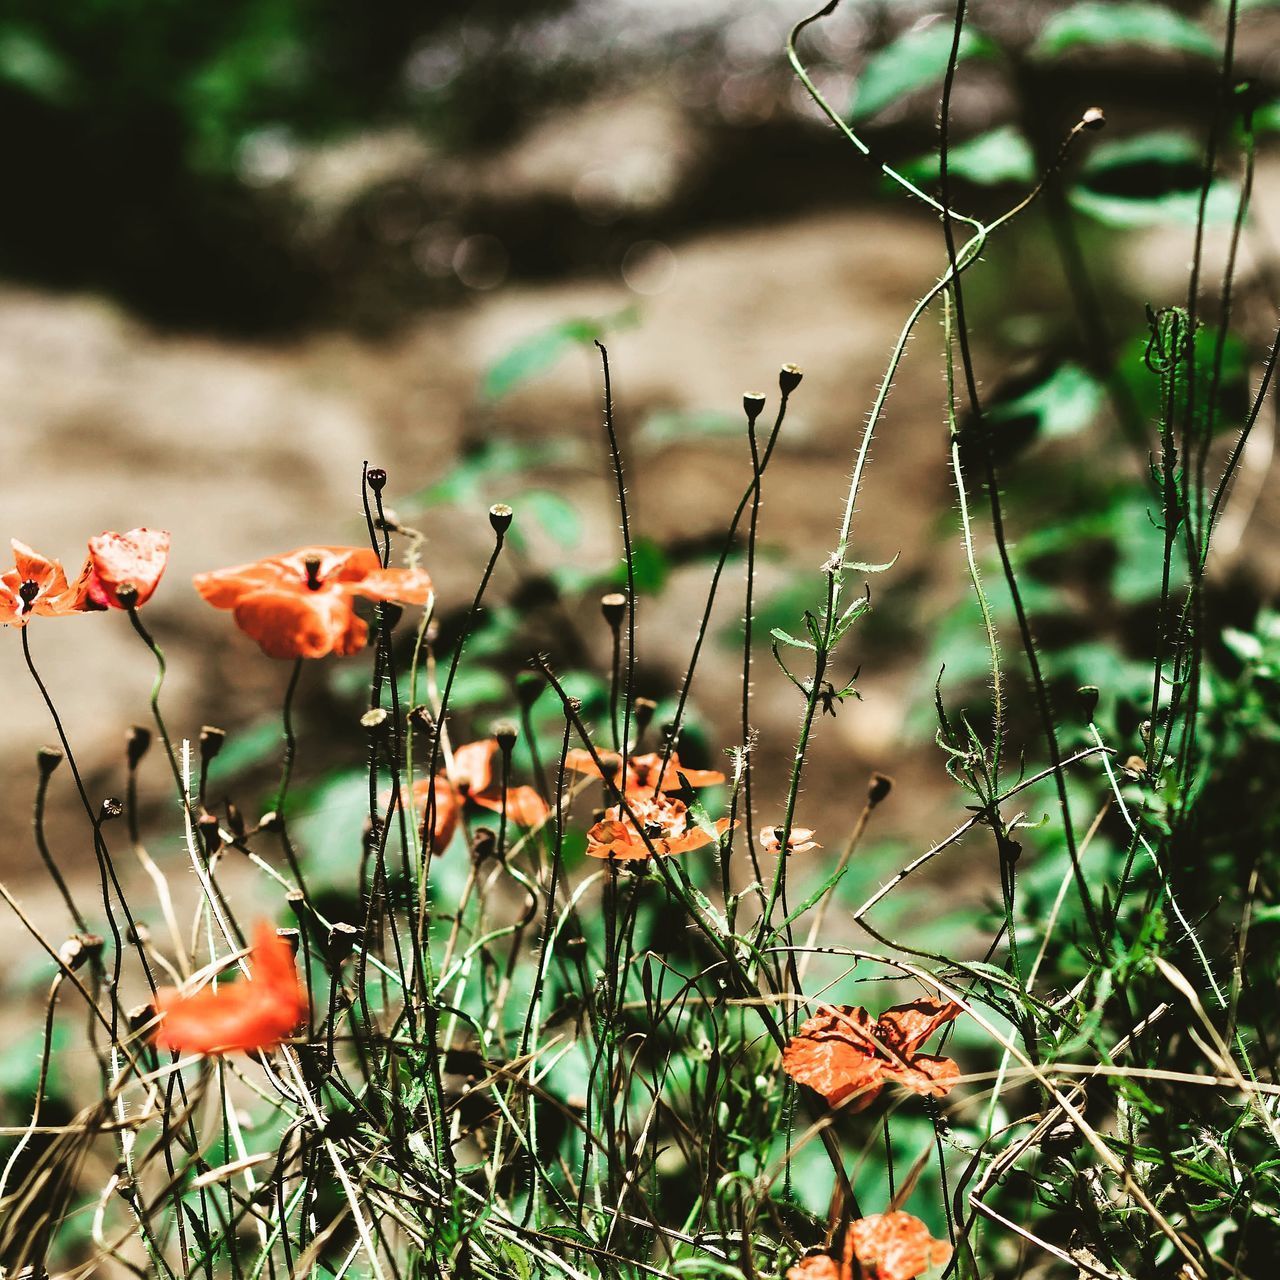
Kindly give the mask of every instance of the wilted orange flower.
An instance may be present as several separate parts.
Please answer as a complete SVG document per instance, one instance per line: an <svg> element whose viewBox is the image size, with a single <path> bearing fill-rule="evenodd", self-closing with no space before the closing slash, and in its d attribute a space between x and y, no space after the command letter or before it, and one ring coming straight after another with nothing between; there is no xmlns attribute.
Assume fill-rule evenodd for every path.
<svg viewBox="0 0 1280 1280"><path fill-rule="evenodd" d="M501 748L496 739L491 738L459 746L453 753L453 781L460 794L484 808L500 813L505 809L509 819L521 826L532 828L542 826L550 815L550 808L535 788L527 785L508 786L504 800L500 774L494 765Z"/></svg>
<svg viewBox="0 0 1280 1280"><path fill-rule="evenodd" d="M639 830L619 805L606 810L605 817L588 831L586 853L597 858L621 860L639 860L651 857L651 850L659 856L678 854L712 843L714 836L691 821L686 803L664 795L654 796L636 792L628 794L627 803L639 824ZM720 819L714 825L717 834L723 834L730 826L729 819Z"/></svg>
<svg viewBox="0 0 1280 1280"><path fill-rule="evenodd" d="M171 542L170 534L166 531L137 528L122 534L107 532L89 540L89 556L74 587L79 608L88 610L125 607L116 596L119 589L129 583L137 591L134 607L144 605L153 594L166 568Z"/></svg>
<svg viewBox="0 0 1280 1280"><path fill-rule="evenodd" d="M78 612L75 592L69 587L64 570L58 561L45 558L17 539L11 541L16 566L0 576L0 623L22 628L33 614L57 616Z"/></svg>
<svg viewBox="0 0 1280 1280"><path fill-rule="evenodd" d="M188 994L170 987L158 990L154 1004L162 1019L154 1037L157 1047L181 1053L219 1054L273 1050L292 1036L306 1015L306 995L298 979L293 953L287 941L266 921L255 927L254 943L249 960L251 975L215 990L209 985Z"/></svg>
<svg viewBox="0 0 1280 1280"><path fill-rule="evenodd" d="M657 787L663 757L661 753L649 753L630 757L622 790L626 793L649 791L679 791L682 786L680 775L694 788L716 785L725 782L725 774L712 770L687 769L680 761L678 754L672 753L665 770L661 771L662 787ZM598 776L603 776L590 751L576 747L566 754L565 767L571 771ZM597 752L599 758L611 780L618 784L622 766L621 756L612 752Z"/></svg>
<svg viewBox="0 0 1280 1280"><path fill-rule="evenodd" d="M813 829L793 827L787 837L787 853L798 853L822 846L813 839L814 833ZM767 853L775 854L781 849L781 841L784 828L780 826L768 826L761 829L759 837L762 849Z"/></svg>
<svg viewBox="0 0 1280 1280"><path fill-rule="evenodd" d="M962 1010L954 1001L944 1004L931 999L921 999L885 1011L874 1024L865 1008L822 1005L817 1014L801 1025L784 1050L781 1064L790 1077L822 1094L832 1108L852 1098L848 1110L859 1111L870 1105L886 1083L898 1083L920 1094L943 1096L952 1088L961 1071L950 1058L920 1054L919 1047L942 1026L958 1017Z"/></svg>
<svg viewBox="0 0 1280 1280"><path fill-rule="evenodd" d="M840 1260L825 1254L807 1257L787 1271L787 1280L914 1280L930 1267L944 1264L950 1257L952 1250L950 1244L932 1238L923 1222L904 1211L893 1211L856 1220L850 1223L845 1234L843 1256Z"/></svg>
<svg viewBox="0 0 1280 1280"><path fill-rule="evenodd" d="M383 569L377 555L369 548L303 547L289 554L195 576L195 586L205 600L216 607L233 610L236 622L269 656L283 658L320 658L332 652L347 656L360 650L367 641L367 626L354 612L353 601L358 595L371 600L423 604L431 595L431 580L425 572L413 569Z"/></svg>

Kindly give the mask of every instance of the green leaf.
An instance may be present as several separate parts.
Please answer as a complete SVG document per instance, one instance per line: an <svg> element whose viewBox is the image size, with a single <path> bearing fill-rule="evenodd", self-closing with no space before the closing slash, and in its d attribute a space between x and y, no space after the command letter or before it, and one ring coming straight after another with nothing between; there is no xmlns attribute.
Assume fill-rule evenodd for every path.
<svg viewBox="0 0 1280 1280"><path fill-rule="evenodd" d="M941 79L946 71L954 34L951 23L937 22L922 29L909 30L872 56L859 79L852 108L852 119L866 119L914 91ZM959 42L957 62L975 56L989 56L995 51L992 42L966 28Z"/></svg>
<svg viewBox="0 0 1280 1280"><path fill-rule="evenodd" d="M1173 131L1155 131L1097 146L1083 164L1078 182L1071 188L1070 199L1074 207L1112 228L1133 228L1164 224L1194 225L1198 217L1203 175L1203 158L1199 145L1186 135ZM1216 178L1211 184L1205 211L1207 223L1229 223L1235 216L1239 195L1234 182Z"/></svg>
<svg viewBox="0 0 1280 1280"><path fill-rule="evenodd" d="M468 450L462 459L443 479L411 496L408 501L423 509L438 505L469 503L482 504L487 499L494 501L503 496L494 492L493 482L501 477L568 460L576 452L573 444L564 440L541 443L523 443L492 437Z"/></svg>
<svg viewBox="0 0 1280 1280"><path fill-rule="evenodd" d="M1189 18L1161 5L1141 2L1117 3L1090 0L1053 15L1045 25L1031 52L1034 57L1052 58L1079 48L1132 44L1215 57L1220 53L1217 42Z"/></svg>
<svg viewBox="0 0 1280 1280"><path fill-rule="evenodd" d="M741 434L745 440L746 430L741 418L715 411L685 413L673 411L662 411L650 415L642 424L636 434L637 442L650 447L659 447L675 443L687 444L694 439L703 438L712 439Z"/></svg>
<svg viewBox="0 0 1280 1280"><path fill-rule="evenodd" d="M669 573L669 565L667 557L661 546L653 539L641 537L634 540L632 546L632 565L636 594L659 593L665 584ZM622 563L609 577L608 581L613 585L623 587L627 582L626 566Z"/></svg>
<svg viewBox="0 0 1280 1280"><path fill-rule="evenodd" d="M815 645L807 641L801 640L779 627L770 628L770 635L777 641L794 647L811 651L815 651Z"/></svg>
<svg viewBox="0 0 1280 1280"><path fill-rule="evenodd" d="M1036 420L1037 434L1043 438L1053 438L1075 434L1089 426L1095 418L1103 399L1103 388L1094 378L1078 365L1067 362L1054 371L1046 380L1016 398L993 407L989 416L995 422L1031 417Z"/></svg>
<svg viewBox="0 0 1280 1280"><path fill-rule="evenodd" d="M524 493L517 500L520 511L536 520L553 540L562 548L571 549L579 543L581 536L581 521L576 508L568 500L550 490L532 490Z"/></svg>
<svg viewBox="0 0 1280 1280"><path fill-rule="evenodd" d="M1253 114L1252 122L1255 133L1272 132L1280 132L1280 100L1276 100L1256 109Z"/></svg>
<svg viewBox="0 0 1280 1280"><path fill-rule="evenodd" d="M588 344L604 333L632 326L639 320L636 307L627 307L606 317L569 319L533 335L511 348L488 369L481 384L480 397L487 402L494 402L504 397L524 383L550 370L568 350L575 346Z"/></svg>
<svg viewBox="0 0 1280 1280"><path fill-rule="evenodd" d="M18 87L43 100L57 104L65 102L69 96L72 82L71 71L61 56L36 33L16 27L0 30L0 82Z"/></svg>
<svg viewBox="0 0 1280 1280"><path fill-rule="evenodd" d="M1014 126L1005 125L951 148L948 153L948 170L951 175L978 185L991 186L1012 182L1031 183L1035 177L1034 155L1029 143ZM918 185L931 184L940 176L940 159L935 151L900 166L900 171Z"/></svg>

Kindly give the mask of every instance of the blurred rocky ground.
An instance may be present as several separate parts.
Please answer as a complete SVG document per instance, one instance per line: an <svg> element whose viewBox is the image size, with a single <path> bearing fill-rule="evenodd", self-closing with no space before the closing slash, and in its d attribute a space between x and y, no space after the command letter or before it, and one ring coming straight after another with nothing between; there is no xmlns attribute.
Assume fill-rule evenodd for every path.
<svg viewBox="0 0 1280 1280"><path fill-rule="evenodd" d="M404 74L427 95L487 66L496 107L511 101L503 76L568 86L523 120L504 118L466 147L394 123L317 145L280 128L251 133L238 149L240 194L260 211L266 267L225 284L213 324L178 306L180 280L151 281L125 304L75 286L53 292L19 281L0 290L0 503L6 531L75 566L89 534L146 523L174 531L171 573L146 615L170 660L165 706L175 735L194 736L203 721L239 731L276 707L287 675L194 596L190 574L310 543L362 541L359 477L364 459L388 468L390 505L428 535L424 556L447 615L466 607L490 545L486 508L536 486L564 494L579 512L581 537L569 551L535 534L526 560L503 563L494 590L507 601L561 557L598 570L618 559L617 513L601 427L599 372L593 351L575 346L501 400L484 395L485 376L507 353L571 319L599 319L607 334L635 528L658 541L695 544L722 529L751 473L739 416L743 391L775 392L778 366L792 361L806 370L765 487L763 597L818 569L833 545L859 434L901 323L947 262L937 219L893 196L800 93L781 52L794 5L600 0L495 33L466 26L420 45ZM907 722L937 676L918 665L937 617L965 588L946 453L939 323L927 317L901 366L855 521L855 559L898 562L874 583L875 613L846 656L864 697L822 724L799 817L806 825L847 830L871 768L896 774L901 786L878 834L917 845L950 829L957 807L936 751ZM957 137L1017 118L1051 145L1097 100L1120 131L1195 118L1214 90L1212 65L1116 52L1008 87L1007 68L979 68L962 79L955 106ZM124 618L116 614L35 623L30 640L96 796L120 791L124 727L146 720L152 666ZM28 894L43 895L27 825L36 747L53 736L12 634L1 638L0 868ZM1065 287L1041 226L1031 222L990 245L977 358L993 383L1019 359L1014 319L1065 315ZM1140 328L1142 301L1177 301L1192 251L1189 228L1135 232L1102 251L1109 309ZM640 654L653 694L669 692L687 661L709 569L695 561L640 605ZM908 2L887 9L852 5L815 29L809 44L823 90L847 103L865 46L935 10ZM524 471L483 481L470 503L419 511L414 498L492 441L567 446ZM1280 587L1273 548L1280 507L1265 491L1271 423L1250 456L1252 528L1237 531L1248 570L1267 592ZM761 766L781 779L801 705L764 651L756 671ZM697 679L695 702L713 743L733 744L739 673L732 651L717 648ZM888 155L926 153L933 142L930 91L877 116L871 136ZM1245 247L1244 276L1257 279L1276 240L1280 167L1265 155L1254 196L1261 229ZM92 850L63 777L53 847L68 867L91 867ZM1036 28L1038 6L985 3L973 15L1016 47ZM1278 74L1270 15L1254 15L1242 56L1256 75ZM315 675L302 714L314 731L347 712ZM603 665L607 638L591 598L567 602ZM739 616L740 570L733 569L718 627ZM253 306L266 286L291 293L256 325ZM155 803L157 831L172 834L173 811ZM1003 208L1017 186L973 197ZM286 246L290 270L276 274L272 246ZM159 760L151 763L154 794L165 795Z"/></svg>

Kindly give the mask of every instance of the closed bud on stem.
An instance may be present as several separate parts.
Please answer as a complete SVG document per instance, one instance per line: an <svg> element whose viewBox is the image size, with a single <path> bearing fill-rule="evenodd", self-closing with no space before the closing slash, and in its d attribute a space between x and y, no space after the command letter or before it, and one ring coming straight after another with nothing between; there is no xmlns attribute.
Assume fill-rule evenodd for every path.
<svg viewBox="0 0 1280 1280"><path fill-rule="evenodd" d="M280 830L282 824L278 812L273 809L261 815L258 826L260 830L271 832Z"/></svg>
<svg viewBox="0 0 1280 1280"><path fill-rule="evenodd" d="M765 407L766 399L764 393L753 392L743 395L743 406L749 425L753 425Z"/></svg>
<svg viewBox="0 0 1280 1280"><path fill-rule="evenodd" d="M207 857L211 857L220 850L222 842L218 818L213 813L203 812L196 821Z"/></svg>
<svg viewBox="0 0 1280 1280"><path fill-rule="evenodd" d="M531 671L522 671L515 678L515 692L520 705L526 709L532 706L540 695L545 685L544 677L539 673Z"/></svg>
<svg viewBox="0 0 1280 1280"><path fill-rule="evenodd" d="M63 753L59 749L49 746L42 746L37 751L37 766L42 777L47 778L54 772L64 759Z"/></svg>
<svg viewBox="0 0 1280 1280"><path fill-rule="evenodd" d="M513 509L508 505L503 503L493 504L489 511L490 524L499 538L503 537L509 528L513 518Z"/></svg>
<svg viewBox="0 0 1280 1280"><path fill-rule="evenodd" d="M643 734L651 723L657 708L656 702L650 698L638 697L634 700L634 714L639 734Z"/></svg>
<svg viewBox="0 0 1280 1280"><path fill-rule="evenodd" d="M228 800L225 807L228 826L237 841L242 841L246 834L246 825L242 813L234 803Z"/></svg>
<svg viewBox="0 0 1280 1280"><path fill-rule="evenodd" d="M874 771L869 781L867 794L868 804L872 807L876 807L887 798L893 787L893 779L887 775Z"/></svg>
<svg viewBox="0 0 1280 1280"><path fill-rule="evenodd" d="M58 949L58 957L61 963L69 970L73 971L80 968L87 958L83 944L79 936L72 936L64 941Z"/></svg>
<svg viewBox="0 0 1280 1280"><path fill-rule="evenodd" d="M1077 696L1082 716L1088 724L1094 721L1096 711L1099 699L1099 690L1097 686L1085 685L1077 688Z"/></svg>
<svg viewBox="0 0 1280 1280"><path fill-rule="evenodd" d="M150 728L136 724L126 731L126 759L129 770L135 770L149 749L152 739Z"/></svg>
<svg viewBox="0 0 1280 1280"><path fill-rule="evenodd" d="M803 371L793 363L783 364L779 374L779 384L782 395L786 397L798 387L803 377Z"/></svg>
<svg viewBox="0 0 1280 1280"><path fill-rule="evenodd" d="M1105 127L1106 123L1105 113L1100 107L1094 106L1089 108L1083 113L1080 123L1086 128L1096 131Z"/></svg>
<svg viewBox="0 0 1280 1280"><path fill-rule="evenodd" d="M473 860L477 866L490 858L495 858L497 854L497 833L489 827L481 826L475 829L472 836L471 853Z"/></svg>
<svg viewBox="0 0 1280 1280"><path fill-rule="evenodd" d="M602 614L612 630L617 631L626 615L627 603L627 596L619 591L603 595L600 602Z"/></svg>

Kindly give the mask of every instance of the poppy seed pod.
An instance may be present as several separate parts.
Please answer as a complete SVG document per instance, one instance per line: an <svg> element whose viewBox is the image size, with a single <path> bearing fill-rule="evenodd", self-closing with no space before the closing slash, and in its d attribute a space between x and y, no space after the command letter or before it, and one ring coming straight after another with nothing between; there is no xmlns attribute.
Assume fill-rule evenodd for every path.
<svg viewBox="0 0 1280 1280"><path fill-rule="evenodd" d="M634 714L639 733L643 733L651 722L658 706L655 701L642 697L637 697L634 702Z"/></svg>
<svg viewBox="0 0 1280 1280"><path fill-rule="evenodd" d="M62 752L56 748L49 746L42 746L37 751L37 766L42 777L47 778L54 772L61 763L64 757Z"/></svg>
<svg viewBox="0 0 1280 1280"><path fill-rule="evenodd" d="M490 858L497 858L497 833L489 827L481 826L475 829L472 836L471 849L472 858L477 866Z"/></svg>
<svg viewBox="0 0 1280 1280"><path fill-rule="evenodd" d="M301 943L301 935L299 929L292 927L279 927L275 930L276 936L287 942L293 954L297 956Z"/></svg>
<svg viewBox="0 0 1280 1280"><path fill-rule="evenodd" d="M108 797L103 800L99 813L99 824L118 818L124 811L123 801L116 797Z"/></svg>
<svg viewBox="0 0 1280 1280"><path fill-rule="evenodd" d="M227 824L236 840L241 841L245 838L246 827L242 813L234 802L227 800L225 806L226 810Z"/></svg>
<svg viewBox="0 0 1280 1280"><path fill-rule="evenodd" d="M493 726L493 736L497 742L501 751L505 754L509 754L513 748L518 736L518 728L513 722L505 720L499 722Z"/></svg>
<svg viewBox="0 0 1280 1280"><path fill-rule="evenodd" d="M436 720L429 707L420 704L411 709L408 716L409 725L414 731L429 736L433 736L436 730Z"/></svg>
<svg viewBox="0 0 1280 1280"><path fill-rule="evenodd" d="M366 470L366 481L370 489L380 494L387 484L387 473L385 469L378 467L373 467Z"/></svg>
<svg viewBox="0 0 1280 1280"><path fill-rule="evenodd" d="M295 918L301 919L306 902L306 895L301 889L292 889L286 895L286 900Z"/></svg>
<svg viewBox="0 0 1280 1280"><path fill-rule="evenodd" d="M394 602L383 602L379 605L381 624L389 631L394 629L403 616L404 611L402 607Z"/></svg>
<svg viewBox="0 0 1280 1280"><path fill-rule="evenodd" d="M199 740L200 750L202 760L206 765L213 760L220 752L225 742L226 736L226 731L218 727L210 725L204 725L201 729Z"/></svg>
<svg viewBox="0 0 1280 1280"><path fill-rule="evenodd" d="M753 392L744 394L743 401L743 406L749 425L753 425L765 407L766 399L764 393Z"/></svg>
<svg viewBox="0 0 1280 1280"><path fill-rule="evenodd" d="M789 363L782 366L779 375L779 384L783 397L787 396L798 387L803 377L803 371L795 364Z"/></svg>
<svg viewBox="0 0 1280 1280"><path fill-rule="evenodd" d="M130 1031L136 1034L148 1025L155 1017L155 1008L149 1003L133 1006L126 1012L126 1017Z"/></svg>
<svg viewBox="0 0 1280 1280"><path fill-rule="evenodd" d="M339 921L332 925L328 935L326 951L327 958L332 966L338 967L351 956L359 941L362 930L348 923Z"/></svg>
<svg viewBox="0 0 1280 1280"><path fill-rule="evenodd" d="M489 517L490 523L495 532L500 538L505 535L511 524L513 517L513 509L508 505L503 503L493 504L489 511Z"/></svg>
<svg viewBox="0 0 1280 1280"><path fill-rule="evenodd" d="M369 709L360 716L360 725L373 737L380 737L384 735L389 727L390 713L383 707Z"/></svg>
<svg viewBox="0 0 1280 1280"><path fill-rule="evenodd" d="M260 830L266 831L270 832L280 830L282 825L280 817L276 810L271 810L261 815L258 825Z"/></svg>
<svg viewBox="0 0 1280 1280"><path fill-rule="evenodd" d="M134 583L125 581L115 589L114 596L119 605L126 610L133 610L138 606L140 595L139 589Z"/></svg>
<svg viewBox="0 0 1280 1280"><path fill-rule="evenodd" d="M868 784L868 803L871 807L875 807L888 797L893 787L893 782L892 778L876 771L871 777Z"/></svg>
<svg viewBox="0 0 1280 1280"><path fill-rule="evenodd" d="M1081 123L1084 127L1095 131L1104 128L1106 124L1105 114L1101 108L1095 106L1087 109L1081 117Z"/></svg>
<svg viewBox="0 0 1280 1280"><path fill-rule="evenodd" d="M137 767L149 749L152 737L150 730L144 726L136 725L129 728L126 733L126 759L128 768L132 771Z"/></svg>
<svg viewBox="0 0 1280 1280"><path fill-rule="evenodd" d="M602 614L611 629L617 629L624 619L627 605L627 595L616 592L604 595L600 600Z"/></svg>

